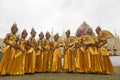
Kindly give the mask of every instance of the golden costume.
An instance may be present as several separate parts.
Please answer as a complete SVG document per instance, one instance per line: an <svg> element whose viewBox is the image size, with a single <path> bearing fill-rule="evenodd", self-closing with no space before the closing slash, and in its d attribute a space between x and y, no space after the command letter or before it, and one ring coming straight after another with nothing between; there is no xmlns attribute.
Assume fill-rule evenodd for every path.
<svg viewBox="0 0 120 80"><path fill-rule="evenodd" d="M44 43L43 40L38 40L37 45L37 47L39 50L37 50L36 55L37 53L36 58L36 72L43 72L43 67L44 69L43 65L44 65L43 61L44 57L44 51L40 50L44 48L42 48L42 47Z"/></svg>
<svg viewBox="0 0 120 80"><path fill-rule="evenodd" d="M34 48L35 45L36 43L36 40L34 38L30 37L30 38L27 43L28 43L27 48L29 49L27 50L26 57L25 57L25 71L26 73L34 73L36 68L35 66L36 66L36 52ZM31 44L30 46L29 44ZM32 45L32 46L31 45Z"/></svg>
<svg viewBox="0 0 120 80"><path fill-rule="evenodd" d="M44 67L43 71L44 69L44 72L50 71L51 69L52 56L51 54L52 54L50 50L51 42L49 40L45 40L44 45L45 50L44 51L44 61L43 59L44 64L43 67Z"/></svg>
<svg viewBox="0 0 120 80"><path fill-rule="evenodd" d="M88 47L87 52L89 55L90 63L89 61L90 72L94 73L98 72L102 72L102 69L100 63L100 59L97 47L96 48L96 44L95 46L94 43L95 45L98 41L97 37L93 36L94 35L89 35L91 38L92 40L93 38L94 42L93 45L91 45Z"/></svg>
<svg viewBox="0 0 120 80"><path fill-rule="evenodd" d="M114 68L111 61L109 57L109 53L106 46L104 45L100 47L99 50L101 59L101 63L102 67L104 73L109 74L114 72ZM105 30L101 30L99 33L98 37L99 39L99 44L103 44L104 42L105 41L110 38L111 38L115 37L111 34L113 33L109 33L111 32Z"/></svg>
<svg viewBox="0 0 120 80"><path fill-rule="evenodd" d="M13 47L9 45L6 45L2 50L3 57L2 58L0 66L0 75L3 75L11 73L10 72L11 69L12 71L11 64L12 63L15 53L16 53L16 49ZM7 35L8 41L10 44L15 44L17 39L17 37L13 34L11 33Z"/></svg>
<svg viewBox="0 0 120 80"><path fill-rule="evenodd" d="M25 50L26 44L26 40L22 38L20 38L19 43L19 45L20 49L18 50L17 51L14 56L13 63L12 61L12 66L10 66L14 69L10 71L10 75L23 75L24 73L25 61L26 48ZM20 50L22 50L25 51L24 53Z"/></svg>
<svg viewBox="0 0 120 80"><path fill-rule="evenodd" d="M52 67L51 71L54 72L61 72L62 68L61 59L62 57L61 52L59 47L59 43L57 41L53 43L53 47L56 49L53 51L53 61L52 59L53 63L52 61Z"/></svg>
<svg viewBox="0 0 120 80"><path fill-rule="evenodd" d="M88 72L89 71L88 62L88 58L85 52L85 50L83 46L82 46L76 49L76 66L75 64L76 68L76 72L81 72L79 73ZM77 45L81 45L82 43L82 37L80 37L75 40L77 40L76 43Z"/></svg>
<svg viewBox="0 0 120 80"><path fill-rule="evenodd" d="M75 63L74 54L72 46L73 44L74 46L75 40L73 37L70 37L66 39L65 42L65 46L64 59L64 66L63 67L66 72L71 72L75 71Z"/></svg>

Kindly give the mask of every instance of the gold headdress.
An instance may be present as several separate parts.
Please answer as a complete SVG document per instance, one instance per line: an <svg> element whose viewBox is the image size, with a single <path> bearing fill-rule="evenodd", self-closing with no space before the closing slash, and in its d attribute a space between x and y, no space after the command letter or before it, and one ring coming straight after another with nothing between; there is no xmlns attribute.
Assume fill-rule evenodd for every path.
<svg viewBox="0 0 120 80"><path fill-rule="evenodd" d="M32 27L31 32L35 32L36 33L35 29Z"/></svg>
<svg viewBox="0 0 120 80"><path fill-rule="evenodd" d="M26 29L23 29L22 33L23 32L27 32Z"/></svg>
<svg viewBox="0 0 120 80"><path fill-rule="evenodd" d="M26 29L23 29L23 31L26 31Z"/></svg>
<svg viewBox="0 0 120 80"><path fill-rule="evenodd" d="M47 30L46 35L50 35L50 34Z"/></svg>
<svg viewBox="0 0 120 80"><path fill-rule="evenodd" d="M57 34L56 32L55 36L59 36L58 32Z"/></svg>
<svg viewBox="0 0 120 80"><path fill-rule="evenodd" d="M39 35L44 35L42 31L41 31Z"/></svg>
<svg viewBox="0 0 120 80"><path fill-rule="evenodd" d="M57 32L54 36L54 37L58 36L59 37L58 33Z"/></svg>
<svg viewBox="0 0 120 80"><path fill-rule="evenodd" d="M12 26L13 27L17 27L17 25L15 21Z"/></svg>
<svg viewBox="0 0 120 80"><path fill-rule="evenodd" d="M42 30L40 33L41 34L43 34Z"/></svg>
<svg viewBox="0 0 120 80"><path fill-rule="evenodd" d="M97 26L96 30L97 29L101 29L100 26Z"/></svg>
<svg viewBox="0 0 120 80"><path fill-rule="evenodd" d="M32 26L32 31L35 31L33 27Z"/></svg>
<svg viewBox="0 0 120 80"><path fill-rule="evenodd" d="M66 33L69 32L70 34L70 30L69 28L66 32Z"/></svg>
<svg viewBox="0 0 120 80"><path fill-rule="evenodd" d="M28 34L27 33L26 29L23 29L22 34L24 33Z"/></svg>

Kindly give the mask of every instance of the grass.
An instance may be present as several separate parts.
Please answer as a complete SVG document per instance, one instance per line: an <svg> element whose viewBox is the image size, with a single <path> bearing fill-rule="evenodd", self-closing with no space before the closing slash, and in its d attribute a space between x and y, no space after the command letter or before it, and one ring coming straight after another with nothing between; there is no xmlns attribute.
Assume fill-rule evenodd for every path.
<svg viewBox="0 0 120 80"><path fill-rule="evenodd" d="M71 73L42 73L28 74L20 76L0 76L0 80L120 80L120 66L116 67L115 66L115 71L116 69L115 73L114 73L110 75L96 74L85 74Z"/></svg>

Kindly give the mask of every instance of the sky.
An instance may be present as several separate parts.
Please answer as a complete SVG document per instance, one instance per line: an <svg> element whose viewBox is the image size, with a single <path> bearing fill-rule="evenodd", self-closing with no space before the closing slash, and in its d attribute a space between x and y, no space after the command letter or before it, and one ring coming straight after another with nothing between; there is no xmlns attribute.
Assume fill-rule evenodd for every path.
<svg viewBox="0 0 120 80"><path fill-rule="evenodd" d="M78 27L85 21L93 28L93 31L98 25L103 29L104 29L108 30L114 34L116 32L120 37L120 0L0 0L0 38L4 38L6 34L10 32L10 29L13 23L16 22L19 29L18 33L19 35L24 28L28 31L29 35L27 36L30 36L30 32L32 27L34 27L37 33L37 37L42 30L44 33L45 34L47 30L48 31L51 33L53 27L53 34L59 33L59 35L62 35L63 32L69 29L71 30L71 35L74 35Z"/></svg>

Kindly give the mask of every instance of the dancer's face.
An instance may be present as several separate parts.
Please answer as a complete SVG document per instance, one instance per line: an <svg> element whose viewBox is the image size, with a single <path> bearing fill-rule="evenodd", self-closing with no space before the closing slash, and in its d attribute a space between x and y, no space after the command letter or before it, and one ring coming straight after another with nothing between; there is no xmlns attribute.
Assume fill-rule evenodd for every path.
<svg viewBox="0 0 120 80"><path fill-rule="evenodd" d="M18 29L18 28L14 26L13 25L11 29L12 33L16 34L14 33L17 33Z"/></svg>
<svg viewBox="0 0 120 80"><path fill-rule="evenodd" d="M43 34L39 34L39 38L42 39L44 38L44 35Z"/></svg>
<svg viewBox="0 0 120 80"><path fill-rule="evenodd" d="M27 32L23 32L22 34L22 38L24 38L24 40L27 36L28 35Z"/></svg>
<svg viewBox="0 0 120 80"><path fill-rule="evenodd" d="M34 31L32 31L31 34L32 37L35 37L36 36L36 32Z"/></svg>

